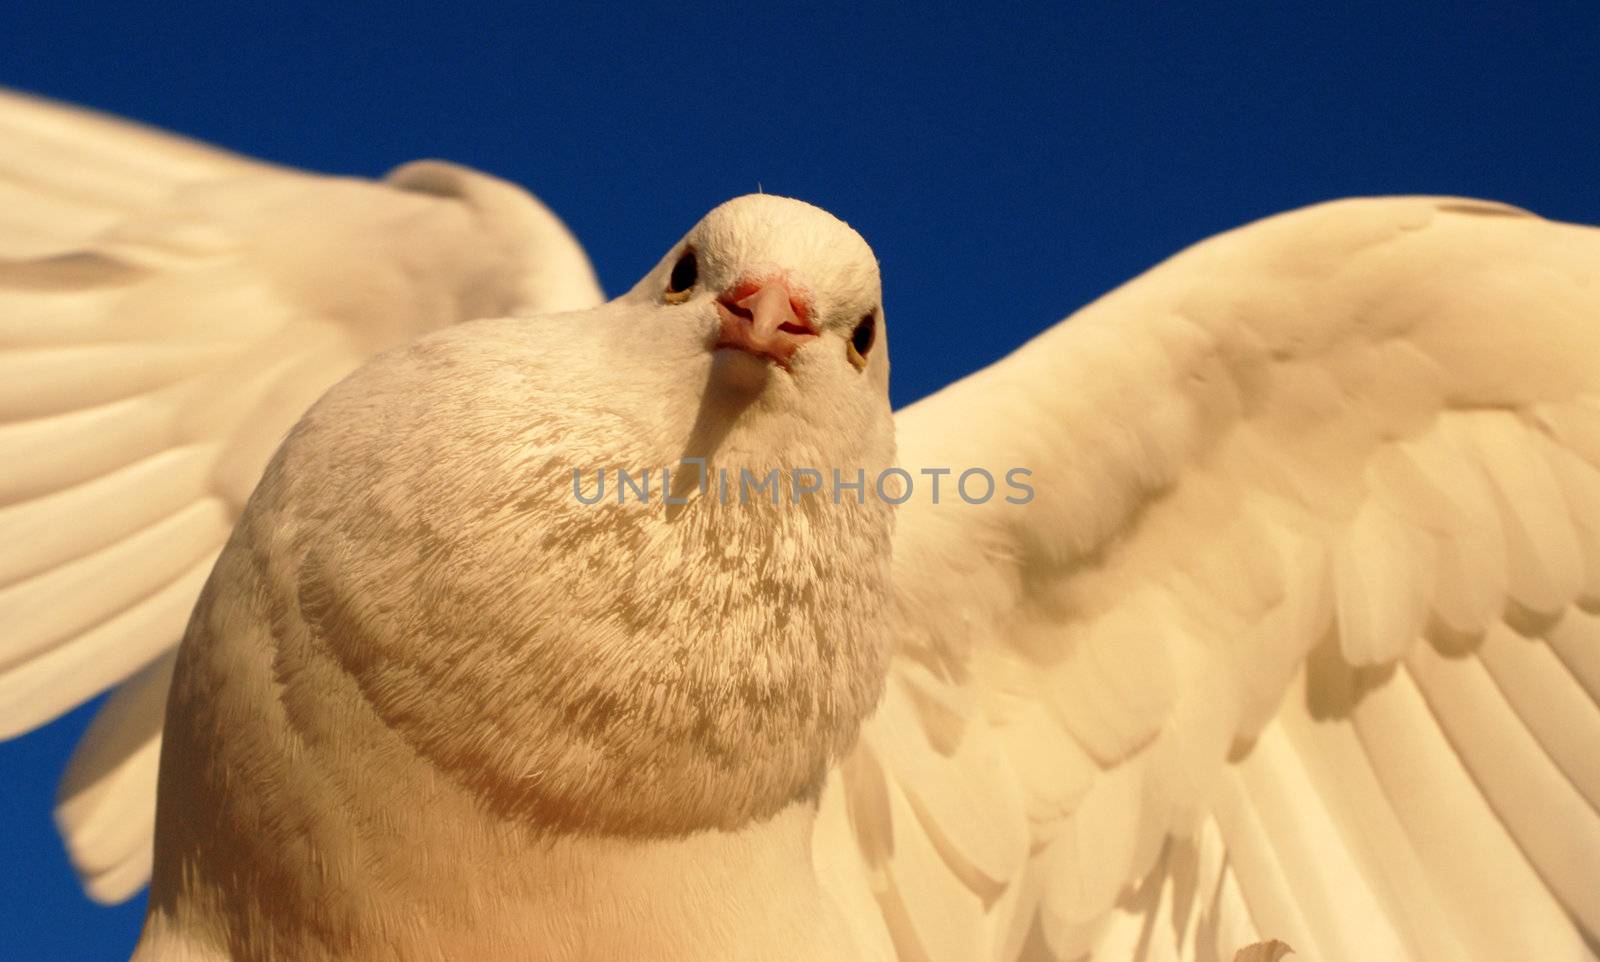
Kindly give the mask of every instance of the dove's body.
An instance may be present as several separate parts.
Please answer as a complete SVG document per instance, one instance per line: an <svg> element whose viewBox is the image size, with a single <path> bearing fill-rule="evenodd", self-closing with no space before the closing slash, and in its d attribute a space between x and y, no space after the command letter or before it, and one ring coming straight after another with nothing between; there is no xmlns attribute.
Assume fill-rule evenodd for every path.
<svg viewBox="0 0 1600 962"><path fill-rule="evenodd" d="M726 388L726 368L756 361L708 350L716 317L641 297L576 315L465 324L379 358L335 388L301 422L272 461L203 594L177 664L162 769L152 918L142 959L160 959L169 932L253 959L835 959L808 854L815 803L830 763L846 748L881 687L890 508L878 500L723 500L679 459L706 457L713 472L813 464L877 471L889 464L887 403L871 388L811 405L785 372L754 393ZM650 497L617 499L616 471L649 478ZM599 473L613 474L604 499L590 505ZM830 437L811 437L816 424L837 425ZM664 470L681 479L663 492Z"/></svg>
<svg viewBox="0 0 1600 962"><path fill-rule="evenodd" d="M1600 233L1460 198L1397 198L1324 204L1227 233L1174 257L987 369L889 419L876 263L862 240L830 216L792 201L746 197L712 213L632 292L606 308L557 318L472 324L380 360L337 387L291 434L245 511L190 624L170 702L152 904L139 961L466 958L997 960L1215 960L1270 936L1309 959L1592 959L1600 940L1600 304ZM0 692L0 723L24 729L155 656L177 631L227 521L226 495L259 474L257 454L354 355L486 305L503 314L591 303L587 268L550 214L509 187L451 167L407 168L384 190L275 173L274 197L298 197L295 232L230 217L232 187L192 194L182 183L231 178L243 162L98 119L0 97L0 135L29 146L15 193L38 201L0 220L0 246L69 256L0 265L0 437L11 501L0 506ZM123 899L146 877L153 761L171 658L163 655L118 689L74 760L59 818L93 894ZM896 449L916 493L895 511L891 580L882 503L665 504L659 471L703 455L715 466L880 472ZM1020 469L1034 497L967 500L969 473L1009 482ZM615 503L617 470L653 472L650 502ZM571 469L611 475L604 505L580 502ZM109 190L122 203L90 217L72 200ZM232 247L194 244L193 225L227 228ZM182 220L156 201L173 189L194 204ZM301 344L333 332L340 351ZM186 397L209 416L176 418Z"/></svg>

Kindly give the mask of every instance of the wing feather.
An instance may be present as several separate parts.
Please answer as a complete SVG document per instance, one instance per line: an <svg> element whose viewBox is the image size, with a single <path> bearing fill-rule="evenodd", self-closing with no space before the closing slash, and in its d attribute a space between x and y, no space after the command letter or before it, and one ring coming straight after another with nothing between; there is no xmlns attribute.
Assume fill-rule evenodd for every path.
<svg viewBox="0 0 1600 962"><path fill-rule="evenodd" d="M0 165L0 257L32 256L75 248L99 232L116 226L132 215L163 202L182 185L268 169L266 165L132 123L18 93L0 90L0 138L7 146Z"/></svg>
<svg viewBox="0 0 1600 962"><path fill-rule="evenodd" d="M0 649L0 665L8 680L14 671L92 627L147 598L152 585L165 585L196 561L215 550L226 538L231 527L229 514L218 498L198 500L128 537L34 577L0 589L0 620L7 626L4 647ZM74 599L77 603L63 603L63 599ZM14 703L6 701L8 714Z"/></svg>
<svg viewBox="0 0 1600 962"><path fill-rule="evenodd" d="M1282 934L1273 936L1300 947L1303 953L1320 957L1321 944L1313 937L1313 929L1296 895L1296 881L1289 876L1289 868L1247 790L1239 781L1238 772L1229 771L1216 795L1214 810L1221 830L1227 839L1229 855L1235 866L1243 896L1260 931Z"/></svg>
<svg viewBox="0 0 1600 962"><path fill-rule="evenodd" d="M0 508L0 530L6 530L18 543L28 545L28 551L0 555L0 584L10 584L93 552L109 539L120 539L146 527L205 496L214 454L207 445L191 445L162 451L127 466L38 498ZM81 522L93 518L92 525Z"/></svg>
<svg viewBox="0 0 1600 962"><path fill-rule="evenodd" d="M1399 198L1332 203L1270 219L1204 242L1093 304L1003 361L897 415L902 466L1032 470L1033 501L935 507L924 488L900 509L895 546L898 651L983 709L966 727L988 726L1014 779L1032 857L997 898L980 878L951 874L1012 916L950 914L930 895L901 893L897 925L924 932L924 915L995 932L1000 959L1222 959L1256 939L1284 939L1304 958L1592 958L1600 939L1600 754L1600 619L1593 615L1600 572L1600 233L1469 200ZM923 755L923 764L896 773L906 798L958 776L949 758ZM907 847L901 827L937 828L907 818L878 859L892 877ZM882 764L920 745L903 730Z"/></svg>
<svg viewBox="0 0 1600 962"><path fill-rule="evenodd" d="M1582 686L1591 700L1600 704L1600 618L1583 609L1572 608L1551 629L1548 639L1552 649Z"/></svg>
<svg viewBox="0 0 1600 962"><path fill-rule="evenodd" d="M220 551L220 538L212 538L217 547L202 546L199 558L148 596L134 600L115 614L0 673L0 702L6 709L0 716L0 734L22 733L58 715L62 706L81 703L100 691L119 682L181 638L190 613ZM219 505L213 502L205 506L225 521ZM217 528L225 540L225 524Z"/></svg>
<svg viewBox="0 0 1600 962"><path fill-rule="evenodd" d="M956 722L963 729L944 750L929 734L929 727L918 710L915 683L892 685L876 718L863 737L890 770L916 816L916 822L940 854L946 867L989 908L1019 874L1029 841L1021 819L1022 800L986 725ZM922 711L951 711L944 706L927 706Z"/></svg>
<svg viewBox="0 0 1600 962"><path fill-rule="evenodd" d="M163 655L175 645L217 553L273 450L297 418L325 389L375 352L461 319L588 307L601 299L587 260L563 226L526 192L484 175L437 161L406 165L381 182L311 176L281 169L109 118L0 90L0 332L0 670L0 738L21 734L132 675L127 691L107 703L68 771L58 821L92 896L113 901L133 895L148 873L159 727L168 670Z"/></svg>
<svg viewBox="0 0 1600 962"><path fill-rule="evenodd" d="M60 786L55 817L89 896L108 904L124 901L145 885L152 857L154 805L165 701L177 655L173 649L151 663L111 693L80 741Z"/></svg>
<svg viewBox="0 0 1600 962"><path fill-rule="evenodd" d="M1556 655L1552 647L1522 636L1505 625L1496 625L1486 633L1479 653L1482 664L1505 700L1509 715L1525 726L1559 770L1562 782L1579 792L1596 812L1600 812L1600 767L1593 763L1594 746L1600 745L1600 708Z"/></svg>
<svg viewBox="0 0 1600 962"><path fill-rule="evenodd" d="M1506 412L1480 412L1467 423L1480 453L1479 462L1488 473L1498 500L1499 516L1503 519L1508 558L1508 591L1511 598L1532 611L1548 615L1560 612L1576 597L1584 582L1584 568L1575 528L1559 486L1531 431Z"/></svg>
<svg viewBox="0 0 1600 962"><path fill-rule="evenodd" d="M1447 907L1447 925L1463 941L1463 958L1493 960L1530 951L1553 958L1584 958L1581 938L1478 789L1466 767L1452 749L1436 717L1407 669L1401 668L1389 683L1369 690L1351 717L1393 808Z"/></svg>
<svg viewBox="0 0 1600 962"><path fill-rule="evenodd" d="M1600 817L1543 750L1477 658L1448 658L1424 643L1407 652L1406 666L1455 752L1503 828L1565 909L1588 931L1600 930L1600 907L1593 897L1595 867L1600 865Z"/></svg>

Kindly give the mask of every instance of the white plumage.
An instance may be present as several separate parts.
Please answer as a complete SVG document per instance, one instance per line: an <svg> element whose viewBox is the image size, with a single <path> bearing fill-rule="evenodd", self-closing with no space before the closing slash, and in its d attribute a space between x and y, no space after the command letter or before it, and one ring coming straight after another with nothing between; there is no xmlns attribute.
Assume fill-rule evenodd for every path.
<svg viewBox="0 0 1600 962"><path fill-rule="evenodd" d="M1002 361L894 416L898 463L919 480L894 520L887 688L854 748L829 771L811 842L815 869L777 859L809 831L809 800L762 820L622 850L578 844L555 864L651 895L651 883L693 877L704 897L822 891L844 958L917 960L1226 959L1247 942L1281 938L1307 959L1594 959L1600 937L1600 368L1600 233L1475 200L1398 198L1336 202L1276 217L1203 242L1096 302ZM301 176L32 100L4 98L0 126L21 148L0 164L0 529L0 724L13 735L126 678L85 739L64 784L59 819L90 892L110 901L132 894L149 872L155 760L175 641L228 532L282 434L323 390L373 352L462 319L593 307L599 296L581 253L545 210L509 185L447 165L410 165L381 185ZM937 505L921 468L1031 469L1032 502L967 504L947 484ZM775 434L732 437L737 451L769 442L796 462L831 450L778 408L758 412ZM771 257L848 265L859 252L796 213L794 242ZM613 444L601 423L639 421L622 391L543 444ZM760 248L759 217L699 235L708 276L724 268L710 254ZM826 526L769 547L800 570L833 557ZM737 930L708 923L689 958L742 957ZM688 334L680 356L693 384L660 387L691 410L709 383ZM656 297L671 257L631 293L585 319L603 323ZM816 284L822 301L876 296L848 271ZM582 335L544 361L554 376L586 356ZM760 618L760 599L730 616L730 638ZM426 811L435 820L473 810L453 794ZM331 868L333 893L376 884ZM343 836L324 836L327 865L338 866ZM232 951L269 951L273 942L244 939ZM819 423L845 414L800 407Z"/></svg>

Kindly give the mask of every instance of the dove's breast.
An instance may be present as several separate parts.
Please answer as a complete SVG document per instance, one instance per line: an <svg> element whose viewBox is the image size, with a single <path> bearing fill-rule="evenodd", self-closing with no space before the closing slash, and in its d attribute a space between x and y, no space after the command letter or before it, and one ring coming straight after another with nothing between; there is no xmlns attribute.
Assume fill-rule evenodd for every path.
<svg viewBox="0 0 1600 962"><path fill-rule="evenodd" d="M833 959L822 933L821 900L809 868L810 824L830 747L853 733L856 719L839 714L841 683L871 703L881 651L840 644L861 632L840 619L874 605L873 576L850 562L823 577L793 559L839 538L832 525L862 526L862 519L774 515L766 525L725 530L706 504L667 520L661 503L585 504L573 491L573 468L671 465L683 437L648 409L628 413L592 380L609 377L603 345L551 351L535 321L500 321L463 326L382 358L331 391L295 429L271 463L202 594L178 658L163 750L150 938L179 931L247 958L496 958L515 945L518 958L710 958ZM756 569L730 578L731 558Z"/></svg>

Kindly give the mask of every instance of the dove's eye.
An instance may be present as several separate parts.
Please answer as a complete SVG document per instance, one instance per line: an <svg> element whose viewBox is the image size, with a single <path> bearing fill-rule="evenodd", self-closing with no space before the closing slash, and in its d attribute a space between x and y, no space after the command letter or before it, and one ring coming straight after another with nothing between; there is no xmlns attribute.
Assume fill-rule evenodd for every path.
<svg viewBox="0 0 1600 962"><path fill-rule="evenodd" d="M686 247L672 269L664 296L669 303L680 303L687 300L698 279L697 257L693 247Z"/></svg>
<svg viewBox="0 0 1600 962"><path fill-rule="evenodd" d="M849 360L859 369L864 369L867 363L866 359L876 341L876 310L865 315L858 323L851 335L848 351Z"/></svg>

